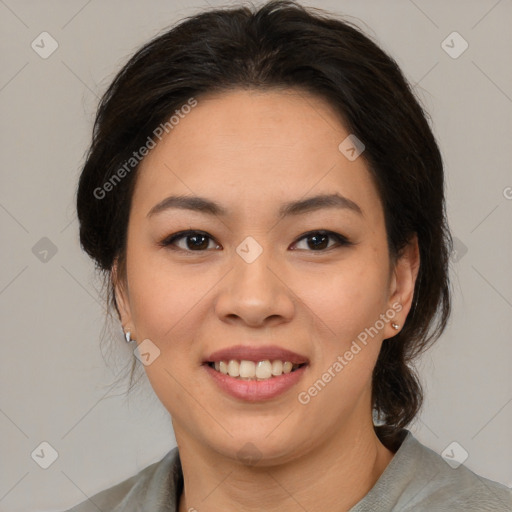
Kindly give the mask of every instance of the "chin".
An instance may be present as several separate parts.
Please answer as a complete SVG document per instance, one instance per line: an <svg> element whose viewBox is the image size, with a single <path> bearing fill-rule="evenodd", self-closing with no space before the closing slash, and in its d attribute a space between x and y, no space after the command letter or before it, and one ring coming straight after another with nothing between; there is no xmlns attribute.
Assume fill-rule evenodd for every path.
<svg viewBox="0 0 512 512"><path fill-rule="evenodd" d="M291 435L290 429L283 429L281 434L268 435L277 424L274 423L272 428L244 430L236 431L232 437L221 434L220 438L210 439L204 439L211 449L223 457L237 461L248 466L273 466L289 462L299 457L304 452L309 440L301 439Z"/></svg>

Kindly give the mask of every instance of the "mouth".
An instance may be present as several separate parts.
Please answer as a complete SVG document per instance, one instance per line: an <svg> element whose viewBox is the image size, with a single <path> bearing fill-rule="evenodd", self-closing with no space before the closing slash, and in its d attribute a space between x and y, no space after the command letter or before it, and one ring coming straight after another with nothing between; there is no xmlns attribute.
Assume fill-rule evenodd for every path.
<svg viewBox="0 0 512 512"><path fill-rule="evenodd" d="M262 381L276 378L284 374L288 374L294 372L300 368L307 365L307 363L294 364L290 361L284 361L277 359L271 361L269 359L258 361L244 360L240 360L230 359L232 360L211 361L204 363L214 370L220 373L240 380L257 381Z"/></svg>
<svg viewBox="0 0 512 512"><path fill-rule="evenodd" d="M267 400L279 396L296 385L303 376L309 362L308 358L294 352L275 346L260 346L252 347L240 345L220 350L208 355L201 364L220 389L235 398L250 401L256 401Z"/></svg>

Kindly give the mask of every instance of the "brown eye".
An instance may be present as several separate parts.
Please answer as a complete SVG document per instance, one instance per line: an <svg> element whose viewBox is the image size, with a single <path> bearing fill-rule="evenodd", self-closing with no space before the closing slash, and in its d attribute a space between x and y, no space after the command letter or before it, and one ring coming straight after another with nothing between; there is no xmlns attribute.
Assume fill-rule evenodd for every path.
<svg viewBox="0 0 512 512"><path fill-rule="evenodd" d="M205 233L198 231L193 231L189 230L173 234L162 241L159 245L164 246L162 247L176 248L180 250L200 252L207 250L209 248L210 241L214 241L212 237ZM180 246L177 242L181 242L184 238L185 243ZM220 247L217 243L216 247Z"/></svg>
<svg viewBox="0 0 512 512"><path fill-rule="evenodd" d="M323 251L336 246L345 246L352 245L347 238L340 234L334 232L321 230L322 231L315 231L307 233L300 238L295 244L305 239L307 245L306 250L317 251ZM336 243L329 245L329 239L333 239Z"/></svg>

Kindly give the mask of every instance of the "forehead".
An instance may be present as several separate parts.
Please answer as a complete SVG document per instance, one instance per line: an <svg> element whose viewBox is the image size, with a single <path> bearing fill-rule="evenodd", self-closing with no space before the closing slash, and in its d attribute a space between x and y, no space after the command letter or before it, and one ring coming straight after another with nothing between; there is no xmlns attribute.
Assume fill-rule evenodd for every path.
<svg viewBox="0 0 512 512"><path fill-rule="evenodd" d="M179 120L140 164L133 204L148 211L156 203L171 193L207 196L226 204L237 202L258 209L267 209L271 202L282 202L320 193L338 192L359 203L365 211L380 202L363 158L351 161L340 151L339 146L350 134L343 125L340 116L322 99L298 90L274 91L257 91L237 90L215 95L198 97L196 106L188 113L180 116Z"/></svg>

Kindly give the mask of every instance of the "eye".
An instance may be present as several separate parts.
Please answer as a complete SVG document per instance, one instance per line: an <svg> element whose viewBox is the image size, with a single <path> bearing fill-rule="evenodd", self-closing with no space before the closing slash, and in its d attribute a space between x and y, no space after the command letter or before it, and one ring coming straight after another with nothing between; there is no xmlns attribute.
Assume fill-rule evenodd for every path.
<svg viewBox="0 0 512 512"><path fill-rule="evenodd" d="M210 235L205 232L194 230L187 230L178 232L166 238L159 243L160 246L190 252L203 252L212 248L209 243L213 241L216 249L221 248ZM295 242L293 250L295 250L298 243L305 240L307 245L306 250L310 249L315 252L321 252L332 248L337 245L340 246L349 246L354 244L341 234L330 231L322 230L307 232ZM335 240L334 244L329 245L329 239ZM185 244L181 246L177 243L185 240Z"/></svg>
<svg viewBox="0 0 512 512"><path fill-rule="evenodd" d="M165 247L176 245L178 247L169 247L173 249L177 248L177 249L185 251L202 252L210 248L209 245L210 241L214 241L211 236L204 232L191 230L187 230L176 233L164 239L159 245ZM180 246L175 243L180 240L185 239L185 246ZM219 248L221 246L217 244L215 248Z"/></svg>
<svg viewBox="0 0 512 512"><path fill-rule="evenodd" d="M317 231L312 231L302 236L295 244L295 245L303 240L306 240L307 248L311 249L316 252L323 251L327 249L330 249L337 244L340 246L348 246L353 244L347 238L340 234L330 231L321 230ZM329 238L335 240L336 244L328 245Z"/></svg>

